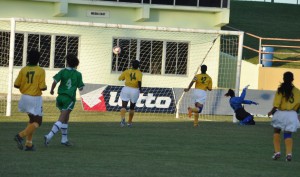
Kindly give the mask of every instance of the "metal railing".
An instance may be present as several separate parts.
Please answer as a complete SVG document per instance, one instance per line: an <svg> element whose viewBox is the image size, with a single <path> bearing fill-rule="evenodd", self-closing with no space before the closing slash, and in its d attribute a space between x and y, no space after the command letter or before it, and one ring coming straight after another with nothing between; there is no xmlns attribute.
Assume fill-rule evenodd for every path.
<svg viewBox="0 0 300 177"><path fill-rule="evenodd" d="M266 38L262 37L249 33L245 33L245 34L258 40L258 49L244 45L244 48L258 53L258 63L264 65L264 63L269 62L267 63L279 62L292 63L296 63L300 64L299 58L300 54L300 39L275 38ZM264 55L268 55L271 57L264 57ZM266 48L270 49L272 50L265 50ZM288 44L290 45L285 45ZM279 57L282 56L284 57Z"/></svg>
<svg viewBox="0 0 300 177"><path fill-rule="evenodd" d="M234 1L250 1L263 2L278 3L293 4L299 5L300 4L300 0L231 0Z"/></svg>
<svg viewBox="0 0 300 177"><path fill-rule="evenodd" d="M229 8L230 0L89 0L92 1L99 1L99 2L103 1L118 2L123 3L121 2L130 3L148 4L153 5L163 5L182 6L201 7L208 7L225 8Z"/></svg>

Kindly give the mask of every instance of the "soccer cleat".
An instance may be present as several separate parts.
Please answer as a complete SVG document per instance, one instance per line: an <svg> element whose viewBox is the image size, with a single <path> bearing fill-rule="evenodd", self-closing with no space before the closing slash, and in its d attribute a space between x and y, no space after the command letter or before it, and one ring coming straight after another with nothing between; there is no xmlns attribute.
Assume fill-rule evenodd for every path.
<svg viewBox="0 0 300 177"><path fill-rule="evenodd" d="M127 127L131 127L130 128L134 125L131 123L127 123Z"/></svg>
<svg viewBox="0 0 300 177"><path fill-rule="evenodd" d="M199 124L194 124L193 127L195 127L195 128L199 126Z"/></svg>
<svg viewBox="0 0 300 177"><path fill-rule="evenodd" d="M278 160L280 158L281 154L278 152L276 153L274 153L274 155L272 157L273 160Z"/></svg>
<svg viewBox="0 0 300 177"><path fill-rule="evenodd" d="M289 153L286 157L286 161L288 162L292 161L292 155L290 154Z"/></svg>
<svg viewBox="0 0 300 177"><path fill-rule="evenodd" d="M23 138L22 138L17 134L14 138L14 139L17 143L17 147L21 150L23 150Z"/></svg>
<svg viewBox="0 0 300 177"><path fill-rule="evenodd" d="M188 107L188 117L191 118L192 116L192 108Z"/></svg>
<svg viewBox="0 0 300 177"><path fill-rule="evenodd" d="M256 124L254 120L252 119L249 123L249 125L255 125Z"/></svg>
<svg viewBox="0 0 300 177"><path fill-rule="evenodd" d="M49 142L48 137L47 139L47 135L44 135L44 145L47 146L48 146Z"/></svg>
<svg viewBox="0 0 300 177"><path fill-rule="evenodd" d="M123 127L126 125L125 119L121 119L120 126Z"/></svg>
<svg viewBox="0 0 300 177"><path fill-rule="evenodd" d="M61 142L61 144L66 146L69 147L74 145L68 141L66 142Z"/></svg>
<svg viewBox="0 0 300 177"><path fill-rule="evenodd" d="M31 147L27 146L26 145L24 150L27 151L36 151L35 146L33 144Z"/></svg>

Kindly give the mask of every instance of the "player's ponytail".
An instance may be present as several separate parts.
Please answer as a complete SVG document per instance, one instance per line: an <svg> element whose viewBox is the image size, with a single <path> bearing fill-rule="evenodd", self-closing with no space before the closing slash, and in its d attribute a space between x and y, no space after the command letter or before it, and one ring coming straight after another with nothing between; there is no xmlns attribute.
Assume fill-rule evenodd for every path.
<svg viewBox="0 0 300 177"><path fill-rule="evenodd" d="M292 82L293 82L294 78L293 77L293 73L291 72L285 72L283 76L283 81L285 82L281 83L281 84L277 91L277 92L282 94L286 99L287 101L292 95L292 90L294 86Z"/></svg>

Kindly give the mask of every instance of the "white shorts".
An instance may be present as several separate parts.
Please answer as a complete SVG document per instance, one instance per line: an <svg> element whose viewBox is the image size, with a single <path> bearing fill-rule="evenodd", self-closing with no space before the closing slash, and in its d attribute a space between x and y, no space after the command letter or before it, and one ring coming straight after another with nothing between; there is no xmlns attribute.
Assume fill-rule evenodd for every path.
<svg viewBox="0 0 300 177"><path fill-rule="evenodd" d="M206 101L207 96L207 92L203 90L199 89L194 89L193 94L194 103L198 103L197 102L201 104L204 104Z"/></svg>
<svg viewBox="0 0 300 177"><path fill-rule="evenodd" d="M120 96L122 101L128 101L126 102L130 101L132 103L136 103L139 97L140 92L138 88L135 88L124 86L121 91Z"/></svg>
<svg viewBox="0 0 300 177"><path fill-rule="evenodd" d="M275 128L277 128L283 130L283 131L296 132L297 130L300 126L297 113L294 111L283 111L277 110L274 114L272 118L271 125Z"/></svg>
<svg viewBox="0 0 300 177"><path fill-rule="evenodd" d="M40 96L34 96L26 95L22 95L20 100L18 104L18 108L20 112L24 112L29 113L35 115L41 116L43 115L42 106L42 97Z"/></svg>

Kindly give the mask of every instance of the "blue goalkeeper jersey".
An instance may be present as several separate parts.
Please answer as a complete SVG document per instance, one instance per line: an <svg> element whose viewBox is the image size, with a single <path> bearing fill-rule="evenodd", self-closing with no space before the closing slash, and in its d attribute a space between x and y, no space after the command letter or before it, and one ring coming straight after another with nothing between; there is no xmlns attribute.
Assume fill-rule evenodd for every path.
<svg viewBox="0 0 300 177"><path fill-rule="evenodd" d="M234 111L238 110L239 108L243 108L243 105L241 104L250 104L254 103L250 100L245 100L246 93L246 89L243 89L242 93L241 93L240 97L235 97L229 98L231 99L229 101L230 105Z"/></svg>

